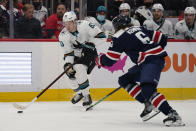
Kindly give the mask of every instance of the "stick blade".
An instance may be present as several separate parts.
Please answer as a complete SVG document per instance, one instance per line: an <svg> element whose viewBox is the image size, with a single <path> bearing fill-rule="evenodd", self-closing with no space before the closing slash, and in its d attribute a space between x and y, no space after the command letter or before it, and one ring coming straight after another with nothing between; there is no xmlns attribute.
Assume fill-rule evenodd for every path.
<svg viewBox="0 0 196 131"><path fill-rule="evenodd" d="M87 108L86 107L86 111L92 110L93 105L92 107L92 105Z"/></svg>
<svg viewBox="0 0 196 131"><path fill-rule="evenodd" d="M25 108L25 106L19 105L15 103L13 103L13 105L16 109L20 110L24 110Z"/></svg>

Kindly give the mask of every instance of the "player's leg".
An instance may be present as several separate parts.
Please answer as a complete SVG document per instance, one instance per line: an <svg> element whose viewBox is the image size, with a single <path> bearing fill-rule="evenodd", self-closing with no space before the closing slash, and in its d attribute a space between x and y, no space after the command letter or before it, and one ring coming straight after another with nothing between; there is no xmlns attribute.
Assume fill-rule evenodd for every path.
<svg viewBox="0 0 196 131"><path fill-rule="evenodd" d="M84 99L83 106L87 106L92 104L92 100L90 95L89 86L89 82L87 76L87 66L82 64L75 64L77 65L73 65L75 66L73 67L76 72L75 76L77 81L79 85L78 88L74 89L75 92L79 92L80 93L76 95L72 100L72 101L76 102L74 101L78 101L78 99L75 99L78 98L84 97ZM77 97L77 95L81 96L79 97ZM79 101L80 100L82 99L79 99Z"/></svg>
<svg viewBox="0 0 196 131"><path fill-rule="evenodd" d="M139 78L140 71L137 65L134 66L128 70L128 72L120 77L119 78L118 82L120 86L122 86L128 93L128 94L134 98L141 103L144 103L145 99L142 95L141 93L141 89L140 85L135 82L138 81L138 76Z"/></svg>
<svg viewBox="0 0 196 131"><path fill-rule="evenodd" d="M142 93L146 100L150 101L152 105L162 112L164 114L168 116L168 118L164 120L164 123L168 126L176 125L180 126L183 125L183 124L179 115L176 114L178 113L174 113L174 111L165 98L161 93L157 93L156 87L157 87L160 77L160 75L165 63L164 59L157 59L150 63L145 63L142 65L141 66L141 74L140 78L141 82ZM170 117L171 115L173 118L173 119Z"/></svg>
<svg viewBox="0 0 196 131"><path fill-rule="evenodd" d="M119 82L120 86L122 86L128 93L128 94L134 98L141 103L143 103L145 107L143 111L140 116L141 116L141 117L144 121L148 120L153 116L159 113L159 111L155 110L153 104L152 106L151 102L145 100L145 99L141 92L141 88L139 84L135 82L138 81L139 81L140 73L140 68L136 65L134 66L128 70L128 72L120 77L119 78ZM154 112L153 110L154 108Z"/></svg>
<svg viewBox="0 0 196 131"><path fill-rule="evenodd" d="M69 79L71 86L71 87L73 90L78 88L78 83L75 76L76 72L72 67L71 69L66 72L67 75ZM80 90L74 92L77 94L72 98L71 102L74 104L80 101L83 97L83 96ZM64 70L67 70L71 64L70 63L66 63L64 66Z"/></svg>

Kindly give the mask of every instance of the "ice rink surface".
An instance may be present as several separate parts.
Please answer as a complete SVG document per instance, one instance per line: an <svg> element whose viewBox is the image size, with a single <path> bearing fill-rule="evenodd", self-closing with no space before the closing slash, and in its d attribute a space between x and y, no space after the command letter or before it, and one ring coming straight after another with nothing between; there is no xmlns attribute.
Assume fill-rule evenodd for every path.
<svg viewBox="0 0 196 131"><path fill-rule="evenodd" d="M174 107L182 118L186 125L185 127L165 127L162 122L162 120L167 117L161 113L147 122L143 122L139 116L143 109L143 105L134 101L108 102L103 102L95 106L94 110L88 111L84 111L80 103L74 105L69 102L37 102L33 104L26 109L23 114L17 114L17 110L12 106L12 103L0 103L0 131L196 131L196 100L189 100L187 101L169 101L170 105ZM22 105L26 105L28 103L17 103Z"/></svg>

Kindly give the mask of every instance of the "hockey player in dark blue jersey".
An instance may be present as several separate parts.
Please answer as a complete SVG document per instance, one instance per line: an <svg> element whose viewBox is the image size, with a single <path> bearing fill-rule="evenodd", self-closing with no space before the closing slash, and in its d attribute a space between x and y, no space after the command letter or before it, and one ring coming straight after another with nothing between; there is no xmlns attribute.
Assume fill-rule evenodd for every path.
<svg viewBox="0 0 196 131"><path fill-rule="evenodd" d="M123 52L126 53L135 64L136 65L129 69L127 73L120 77L119 78L119 82L120 86L124 88L127 92L139 102L144 103L145 107L143 111L140 116L144 122L148 120L160 112L160 111L168 117L162 121L167 126L183 126L185 125L182 121L180 116L178 114L168 103L163 94L157 92L157 87L160 77L161 72L164 67L165 62L164 57L167 56L167 52L164 49L167 43L167 37L160 32L156 31L151 31L146 29L142 27L136 26L131 25L131 19L125 16L119 15L113 20L113 24L115 28L116 32L113 36L111 44L107 52L107 54L103 54L96 58L96 63L99 67L106 66L112 66L120 57Z"/></svg>

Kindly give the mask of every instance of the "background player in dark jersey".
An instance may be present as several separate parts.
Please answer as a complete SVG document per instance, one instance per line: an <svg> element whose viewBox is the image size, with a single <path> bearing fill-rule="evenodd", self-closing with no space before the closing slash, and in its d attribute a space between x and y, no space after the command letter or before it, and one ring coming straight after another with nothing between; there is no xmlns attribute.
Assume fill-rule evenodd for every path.
<svg viewBox="0 0 196 131"><path fill-rule="evenodd" d="M164 67L165 62L164 57L167 56L167 53L164 49L167 43L167 37L160 32L156 31L151 31L141 27L129 25L131 20L129 17L120 15L113 20L113 24L115 28L116 32L112 39L111 46L108 50L106 54L99 56L96 60L96 64L101 67L102 66L112 66L120 57L124 51L136 65L134 67L130 68L128 72L119 78L119 84L133 97L140 102L145 104L144 112L140 115L145 122L154 116L152 115L156 115L157 113L150 115L153 109L157 109L164 114L168 116L163 122L166 126L182 126L186 125L182 122L181 118L175 110L170 106L165 98L162 94L157 92L157 87L160 77L161 72Z"/></svg>

